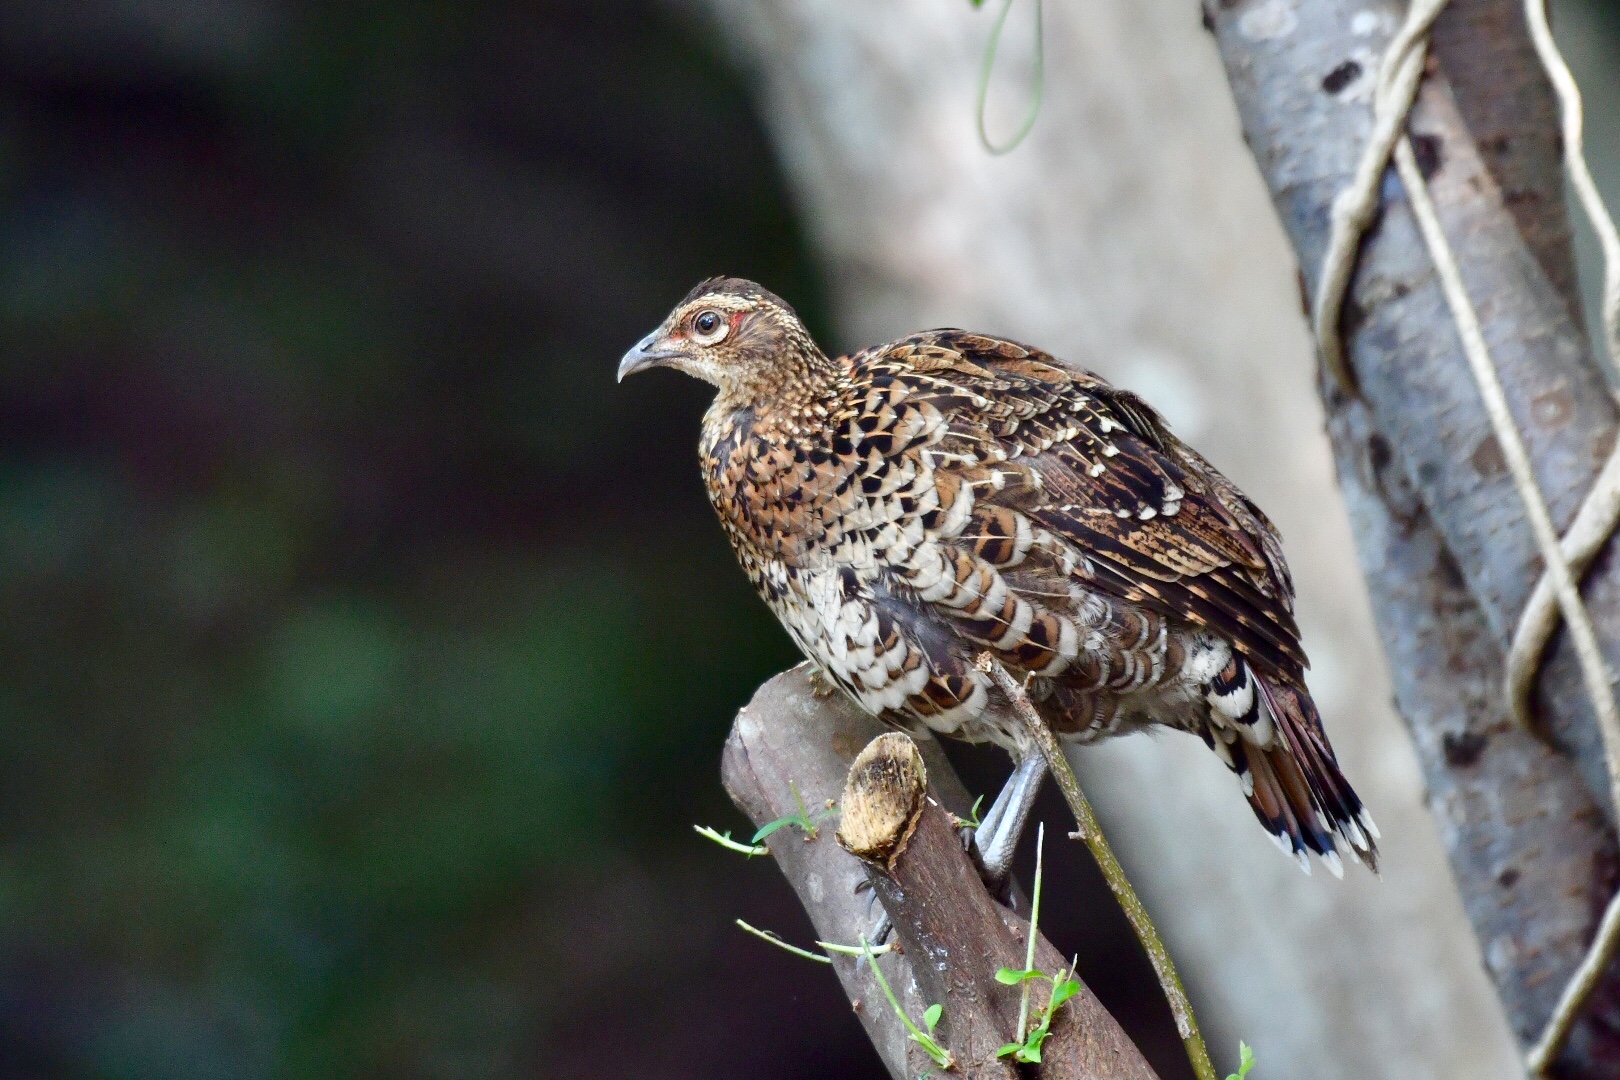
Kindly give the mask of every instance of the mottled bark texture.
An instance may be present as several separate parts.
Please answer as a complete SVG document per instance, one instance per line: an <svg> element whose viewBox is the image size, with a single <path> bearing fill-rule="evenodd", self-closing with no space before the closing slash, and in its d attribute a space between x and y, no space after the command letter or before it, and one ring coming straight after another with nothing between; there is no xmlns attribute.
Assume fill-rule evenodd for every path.
<svg viewBox="0 0 1620 1080"><path fill-rule="evenodd" d="M880 909L855 887L868 879L888 910L903 950L877 960L909 1016L919 1025L928 1004L945 1006L940 1038L959 1060L957 1075L1008 1080L1020 1074L994 1051L1013 1037L1020 993L994 981L999 967L1023 968L1027 922L990 898L946 813L967 813L969 797L935 741L893 737L882 741L916 749L921 769L905 761L890 761L891 768L874 768L871 752L853 772L858 756L886 730L839 695L817 698L804 665L767 682L738 716L723 754L722 775L728 793L756 826L796 812L799 797L812 808L832 800L862 807L860 849L880 858L865 863L835 842L831 819L811 837L790 826L778 831L767 841L774 858L799 897L821 940L852 943L872 930ZM1038 1075L1053 1079L1154 1080L1155 1074L1089 989L1084 989L1059 1011ZM897 1019L864 959L835 954L832 964L885 1066L897 1080L910 1080L933 1067ZM1038 944L1036 965L1048 973L1060 971L1065 960L1044 936ZM885 815L881 778L892 781L899 808ZM914 797L912 784L926 785L929 798Z"/></svg>
<svg viewBox="0 0 1620 1080"><path fill-rule="evenodd" d="M1524 25L1523 0L1453 0L1434 23L1430 48L1450 82L1459 110L1485 166L1490 171L1516 224L1556 291L1579 311L1579 294L1569 216L1565 209L1559 116L1556 97L1541 68Z"/></svg>
<svg viewBox="0 0 1620 1080"><path fill-rule="evenodd" d="M1521 1043L1533 1040L1578 961L1614 884L1616 857L1603 752L1572 651L1561 634L1550 651L1536 694L1541 721L1563 749L1554 751L1512 728L1501 700L1502 654L1542 564L1404 193L1390 172L1380 219L1365 240L1343 327L1360 396L1329 385L1324 395L1340 474L1402 712L1412 729L1442 835L1486 964ZM1566 526L1613 444L1617 413L1577 321L1573 270L1548 97L1520 23L1500 3L1459 1L1436 36L1438 55L1411 114L1410 132L1555 519ZM1397 24L1397 7L1331 0L1303 5L1251 0L1210 10L1251 148L1314 293L1333 198L1348 180L1369 127L1376 59ZM1620 980L1608 979L1559 1064L1563 1076L1620 1076ZM1611 662L1620 655L1620 578L1607 551L1588 573L1584 591ZM1459 107L1448 75L1453 66L1470 100Z"/></svg>

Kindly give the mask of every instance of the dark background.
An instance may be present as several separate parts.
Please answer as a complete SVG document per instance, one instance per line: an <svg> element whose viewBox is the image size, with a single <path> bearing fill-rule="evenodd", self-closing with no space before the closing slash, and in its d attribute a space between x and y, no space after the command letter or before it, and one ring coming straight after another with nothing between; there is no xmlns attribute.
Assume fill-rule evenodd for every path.
<svg viewBox="0 0 1620 1080"><path fill-rule="evenodd" d="M796 654L736 569L702 496L693 451L707 388L665 373L614 386L615 361L697 280L719 272L756 277L790 299L826 341L830 315L770 150L709 29L681 24L650 3L351 3L32 0L0 4L0 1078L519 1077L879 1077L880 1069L829 972L741 935L737 915L806 943L810 929L769 861L746 862L692 835L694 821L747 831L718 785L718 753L735 708ZM1081 957L1081 973L1145 1043L1168 1080L1186 1069L1167 1016L1118 916L1079 859L1053 860L1047 927ZM962 755L970 786L989 790L1005 768L992 754Z"/></svg>

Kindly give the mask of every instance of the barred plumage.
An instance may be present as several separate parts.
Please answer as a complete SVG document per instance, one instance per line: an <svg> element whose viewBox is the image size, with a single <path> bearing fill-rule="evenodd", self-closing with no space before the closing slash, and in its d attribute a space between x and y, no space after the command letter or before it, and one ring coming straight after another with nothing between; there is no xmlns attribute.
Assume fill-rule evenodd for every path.
<svg viewBox="0 0 1620 1080"><path fill-rule="evenodd" d="M1305 660L1293 614L1293 588L1275 530L1256 506L1197 453L1175 438L1151 407L1134 395L1029 347L959 330L934 330L833 360L820 351L788 305L760 286L739 279L714 279L699 285L621 365L620 376L651 366L669 365L710 382L720 391L704 419L700 449L707 490L744 570L803 651L828 679L867 710L897 724L1030 752L974 658L987 648L1029 682L1030 695L1057 732L1081 743L1162 724L1198 734L1236 774L1261 824L1308 870L1311 850L1338 872L1335 833L1371 864L1376 859L1375 829L1340 770L1304 683Z"/></svg>

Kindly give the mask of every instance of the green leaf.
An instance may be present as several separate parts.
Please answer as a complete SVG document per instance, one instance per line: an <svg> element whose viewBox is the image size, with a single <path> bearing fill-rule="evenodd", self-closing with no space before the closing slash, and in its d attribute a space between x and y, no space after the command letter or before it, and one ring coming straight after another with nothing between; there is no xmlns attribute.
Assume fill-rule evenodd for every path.
<svg viewBox="0 0 1620 1080"><path fill-rule="evenodd" d="M970 811L968 824L976 829L980 827L982 820L980 814L980 807L985 796L981 795L975 799Z"/></svg>
<svg viewBox="0 0 1620 1080"><path fill-rule="evenodd" d="M941 1004L937 1003L927 1008L924 1013L924 1020L928 1031L932 1033L938 1024L942 1015L943 1009Z"/></svg>
<svg viewBox="0 0 1620 1080"><path fill-rule="evenodd" d="M1071 979L1054 986L1048 1007L1049 1011L1055 1012L1064 1003L1078 993L1081 987L1079 981Z"/></svg>
<svg viewBox="0 0 1620 1080"><path fill-rule="evenodd" d="M1003 967L997 971L995 977L997 981L1005 985L1013 986L1032 979L1044 977L1041 972L1034 970L1019 970Z"/></svg>
<svg viewBox="0 0 1620 1080"><path fill-rule="evenodd" d="M1022 1044L1009 1042L998 1049L996 1056L999 1058L1016 1054L1023 1049Z"/></svg>
<svg viewBox="0 0 1620 1080"><path fill-rule="evenodd" d="M1235 1074L1229 1074L1226 1080L1247 1080L1247 1077L1255 1062L1253 1050L1244 1042L1240 1041L1240 1058L1239 1071Z"/></svg>
<svg viewBox="0 0 1620 1080"><path fill-rule="evenodd" d="M785 826L799 824L803 827L801 818L796 815L790 815L770 822L760 828L752 838L751 843L756 844Z"/></svg>

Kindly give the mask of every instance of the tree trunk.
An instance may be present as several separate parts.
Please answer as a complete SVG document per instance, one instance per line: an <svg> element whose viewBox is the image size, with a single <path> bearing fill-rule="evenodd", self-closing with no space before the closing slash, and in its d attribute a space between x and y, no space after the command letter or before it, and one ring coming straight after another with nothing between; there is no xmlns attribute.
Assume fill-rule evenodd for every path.
<svg viewBox="0 0 1620 1080"><path fill-rule="evenodd" d="M1542 566L1520 499L1512 485L1431 263L1399 183L1389 178L1378 223L1363 243L1343 326L1359 394L1323 381L1333 440L1381 633L1394 664L1397 701L1414 734L1450 858L1489 971L1522 1046L1534 1041L1582 954L1615 883L1616 856L1603 751L1572 650L1561 633L1548 655L1537 690L1542 723L1569 751L1557 754L1512 727L1500 699L1504 650ZM1458 0L1435 35L1439 63L1420 90L1408 127L1550 507L1565 527L1613 445L1618 416L1580 326L1566 208L1551 180L1560 169L1546 88L1522 23L1502 0ZM1332 198L1347 183L1370 126L1374 63L1400 19L1396 6L1325 0L1296 10L1258 2L1209 6L1249 142L1314 293ZM1560 1062L1561 1076L1620 1076L1620 977L1602 983ZM1620 576L1610 546L1587 575L1584 593L1610 660L1620 655ZM1469 100L1459 105L1447 76L1453 67Z"/></svg>

